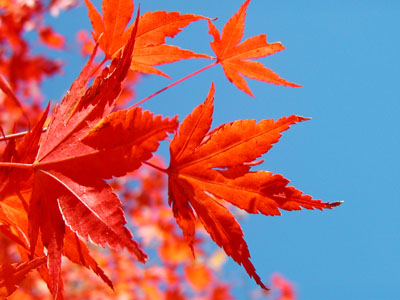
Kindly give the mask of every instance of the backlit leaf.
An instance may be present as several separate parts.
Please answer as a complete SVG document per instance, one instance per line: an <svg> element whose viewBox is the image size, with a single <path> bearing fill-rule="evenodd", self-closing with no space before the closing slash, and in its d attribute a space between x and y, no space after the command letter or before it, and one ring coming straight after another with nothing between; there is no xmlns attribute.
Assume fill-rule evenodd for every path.
<svg viewBox="0 0 400 300"><path fill-rule="evenodd" d="M261 213L265 215L280 215L280 209L288 210L333 208L341 203L324 203L318 200L314 200L293 187L287 186L289 181L280 175L265 171L249 171L252 165L258 164L255 160L270 149L281 137L281 132L287 130L291 125L308 119L296 116L285 117L278 120L263 120L259 122L252 120L240 120L225 124L210 132L213 109L214 86L212 86L208 96L203 104L199 105L182 123L170 145L171 161L168 169L169 181L169 200L178 224L182 230L188 245L192 247L195 231L195 220L197 216L211 237L225 252L246 269L247 273L262 287L266 289L250 260L250 254L241 229L235 218L224 205L226 201L250 213Z"/></svg>
<svg viewBox="0 0 400 300"><path fill-rule="evenodd" d="M299 85L289 82L282 78L259 62L251 61L249 59L264 57L285 49L280 42L269 44L266 40L266 35L263 34L249 38L241 43L240 42L243 37L245 16L246 16L246 10L251 0L247 0L240 8L237 13L232 16L223 28L222 36L210 20L208 21L210 34L215 39L209 44L217 57L217 60L222 66L226 76L229 80L239 88L251 96L253 95L246 82L243 76L269 83L294 87L299 87Z"/></svg>

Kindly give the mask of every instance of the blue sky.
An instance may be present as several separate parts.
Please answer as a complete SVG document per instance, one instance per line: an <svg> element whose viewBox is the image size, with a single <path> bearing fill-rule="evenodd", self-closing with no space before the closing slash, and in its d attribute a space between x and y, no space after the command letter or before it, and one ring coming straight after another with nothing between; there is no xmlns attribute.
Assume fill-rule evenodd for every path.
<svg viewBox="0 0 400 300"><path fill-rule="evenodd" d="M181 119L205 98L212 80L216 85L214 126L238 119L254 119L277 118L293 114L311 117L310 121L293 126L264 158L262 168L284 175L294 186L318 199L329 202L343 200L345 204L332 210L285 212L279 217L252 215L241 221L254 263L260 276L267 281L273 272L280 272L295 284L300 299L397 299L400 282L400 217L399 158L400 146L398 116L400 109L400 93L399 89L400 67L399 59L400 47L400 1L275 1L253 0L249 5L246 23L245 38L265 32L269 42L281 41L287 49L260 61L289 81L302 84L302 88L281 87L250 80L249 85L256 97L252 98L239 90L226 79L220 67L215 67L149 101L144 107L158 113L171 116L179 114ZM77 54L74 39L76 30L83 28L90 29L86 8L82 5L80 9L62 14L57 20L49 20L58 31L68 36L71 54L61 56L67 60L63 76L47 82L44 88L49 100L60 99L78 73L84 62ZM244 1L240 0L165 1L149 0L141 2L142 11L164 10L198 14L220 18L214 23L219 30ZM210 54L208 30L206 21L191 25L175 39L168 42L199 52ZM236 296L244 299L256 286L241 268L229 262L226 277L237 286ZM209 63L205 60L182 62L160 68L176 80ZM172 81L150 76L143 78L137 90L139 100Z"/></svg>

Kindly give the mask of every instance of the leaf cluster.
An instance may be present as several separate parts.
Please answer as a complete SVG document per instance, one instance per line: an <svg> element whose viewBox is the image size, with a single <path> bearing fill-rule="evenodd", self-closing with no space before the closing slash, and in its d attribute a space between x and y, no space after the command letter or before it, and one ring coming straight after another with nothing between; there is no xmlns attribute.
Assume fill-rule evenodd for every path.
<svg viewBox="0 0 400 300"><path fill-rule="evenodd" d="M89 244L108 247L112 253L125 249L140 262L145 263L148 257L127 226L127 215L141 229L153 222L145 221L141 213L147 209L157 215L157 232L163 236L161 255L167 261L176 255L177 244L191 250L177 259L179 263L201 253L197 232L204 230L219 247L248 273L261 288L268 290L253 266L243 233L230 208L236 207L251 214L280 215L282 210L328 209L341 204L321 202L291 186L283 176L266 171L253 171L252 167L261 164L260 157L268 152L290 126L309 119L294 115L274 120L237 120L211 129L215 88L213 83L205 100L180 122L177 117L165 117L143 110L139 105L162 91L214 66L220 65L229 81L242 91L253 96L244 77L275 84L293 87L300 86L286 80L254 59L271 55L284 49L281 43L268 43L265 33L242 41L246 11L251 0L246 1L219 32L209 17L161 11L141 13L138 8L136 19L129 25L135 8L131 0L102 0L102 15L89 0L85 0L93 28L92 52L88 61L62 101L50 112L50 105L34 118L32 127L24 134L7 136L2 128L4 144L0 164L0 234L16 245L22 262L4 265L0 270L0 296L10 296L28 272L36 268L54 298L62 299L64 282L61 265L63 255L72 262L91 270L113 289L113 284L98 261L91 254ZM125 100L121 100L138 74L153 74L169 77L156 66L192 58L212 59L212 63L125 109L121 108ZM176 233L171 222L164 222L167 214L162 193L151 193L153 186L143 186L144 193L133 196L118 185L115 178L128 177L150 167L153 171L167 175L168 203L172 209L169 220L175 219L184 237ZM206 21L213 40L210 44L214 57L166 44L166 37L174 38L184 27L195 21ZM200 264L192 263L185 267L186 276L195 290L204 290L211 277L209 270ZM18 86L12 81L0 78L0 87L11 106L22 111L21 116L31 122L17 96ZM153 158L159 143L174 134L169 144L170 162L169 167L164 167ZM63 48L63 39L47 27L40 30L42 39L50 47ZM215 285L213 300L228 295L222 285ZM168 290L171 299L176 299L181 293L177 290ZM100 50L105 58L99 63L95 56ZM128 214L125 207L130 205L132 209ZM11 13L13 3L6 7ZM127 259L122 256L115 261ZM141 175L139 180L145 182Z"/></svg>

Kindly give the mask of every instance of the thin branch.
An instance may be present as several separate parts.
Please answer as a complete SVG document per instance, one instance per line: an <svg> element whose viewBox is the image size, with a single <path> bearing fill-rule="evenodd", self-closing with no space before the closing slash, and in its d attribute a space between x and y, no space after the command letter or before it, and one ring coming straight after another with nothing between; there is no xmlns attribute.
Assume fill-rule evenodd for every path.
<svg viewBox="0 0 400 300"><path fill-rule="evenodd" d="M206 70L218 64L220 62L216 61L211 64L196 71L180 79L161 89L147 97L132 105L132 107L135 107L143 103L157 95L162 92L184 81Z"/></svg>

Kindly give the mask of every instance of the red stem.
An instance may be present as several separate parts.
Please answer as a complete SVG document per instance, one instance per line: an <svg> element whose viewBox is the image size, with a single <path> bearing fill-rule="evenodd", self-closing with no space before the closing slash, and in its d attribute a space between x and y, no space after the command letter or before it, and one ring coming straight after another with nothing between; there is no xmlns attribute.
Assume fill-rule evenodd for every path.
<svg viewBox="0 0 400 300"><path fill-rule="evenodd" d="M204 67L178 80L165 87L142 100L136 103L131 107L133 107L137 106L143 103L162 92L198 74L214 66L220 62L216 61L211 64ZM29 131L24 131L26 132L14 133L16 134L11 134L1 137L0 138L0 142L3 141L9 140L13 138L17 138L25 136L28 132ZM105 57L102 62L98 65L92 73L91 76L93 76L98 70L108 59ZM163 169L159 169L160 171L165 172L165 170ZM43 132L45 132L47 128L43 128ZM150 163L147 164L151 165Z"/></svg>
<svg viewBox="0 0 400 300"><path fill-rule="evenodd" d="M0 143L1 141L5 141L15 138L20 138L25 136L29 131L25 131L23 132L15 133L13 134L5 135L2 137L0 137ZM47 127L46 127L42 129L42 133L46 131L47 129Z"/></svg>
<svg viewBox="0 0 400 300"><path fill-rule="evenodd" d="M149 162L144 162L142 163L146 164L151 167L160 171L161 172L168 174L168 171L167 170L157 166Z"/></svg>
<svg viewBox="0 0 400 300"><path fill-rule="evenodd" d="M18 168L27 169L31 169L33 168L33 164L16 163L6 162L0 162L0 167L7 167Z"/></svg>
<svg viewBox="0 0 400 300"><path fill-rule="evenodd" d="M147 97L132 105L132 107L135 107L143 103L162 92L194 76L214 66L220 62L216 61L211 64L204 67L184 77L180 79L161 89Z"/></svg>

